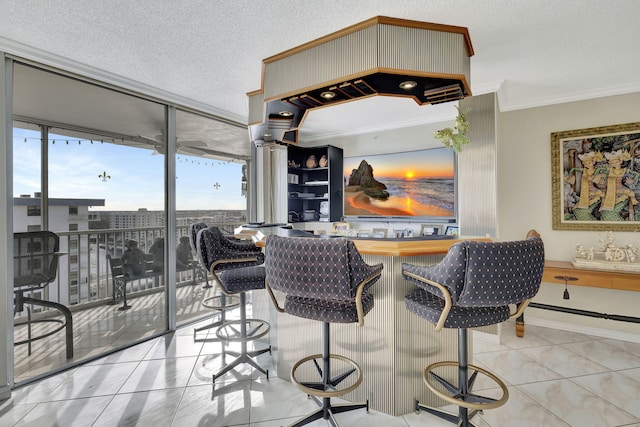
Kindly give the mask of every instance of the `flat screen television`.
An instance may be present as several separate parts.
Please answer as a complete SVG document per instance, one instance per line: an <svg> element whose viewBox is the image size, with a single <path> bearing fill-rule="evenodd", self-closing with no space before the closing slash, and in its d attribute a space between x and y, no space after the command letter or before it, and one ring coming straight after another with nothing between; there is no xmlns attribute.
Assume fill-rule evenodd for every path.
<svg viewBox="0 0 640 427"><path fill-rule="evenodd" d="M453 151L445 147L414 151L344 158L344 216L346 220L397 221L451 223L456 222L456 195L457 191L456 180L456 157Z"/></svg>

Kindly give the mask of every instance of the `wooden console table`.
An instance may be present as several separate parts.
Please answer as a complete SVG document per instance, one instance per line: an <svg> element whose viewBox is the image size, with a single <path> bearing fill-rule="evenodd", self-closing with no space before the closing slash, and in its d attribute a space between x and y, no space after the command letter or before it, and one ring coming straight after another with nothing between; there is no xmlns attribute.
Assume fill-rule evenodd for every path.
<svg viewBox="0 0 640 427"><path fill-rule="evenodd" d="M570 261L556 261L546 260L543 275L543 282L557 283L564 284L564 280L556 277L563 276L574 277L579 279L571 282L572 285L633 291L640 291L640 273L618 271L614 270L599 270L574 267Z"/></svg>
<svg viewBox="0 0 640 427"><path fill-rule="evenodd" d="M611 270L602 270L578 267L573 266L571 262L567 261L558 261L546 260L542 280L544 282L563 284L568 283L574 286L583 286L617 290L636 291L640 291L640 273ZM640 323L640 317L625 316L614 314L610 314L572 308L531 302L528 307L562 312L566 313L606 319L636 323ZM518 319L524 327L524 317Z"/></svg>

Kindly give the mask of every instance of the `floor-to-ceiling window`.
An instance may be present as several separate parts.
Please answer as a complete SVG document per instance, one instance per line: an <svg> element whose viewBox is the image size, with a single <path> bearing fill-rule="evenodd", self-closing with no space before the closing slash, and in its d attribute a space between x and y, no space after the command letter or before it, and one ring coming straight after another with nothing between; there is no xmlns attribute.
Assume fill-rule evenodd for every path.
<svg viewBox="0 0 640 427"><path fill-rule="evenodd" d="M218 226L225 234L232 234L235 228L247 222L247 204L246 155L249 142L247 129L178 109L176 116L176 237L176 252L180 257L177 262L178 275L182 274L187 275L195 273L197 278L189 288L177 288L176 320L179 325L215 313L214 307L220 303L215 297L219 291L201 266L197 265L193 271L185 266L185 262L192 262L196 265L197 253L189 253L186 249L189 244L189 225L200 221L209 226Z"/></svg>
<svg viewBox="0 0 640 427"><path fill-rule="evenodd" d="M247 221L247 200L248 184L245 165L250 156L250 144L246 127L202 113L178 109L133 93L56 70L16 61L13 70L13 216L14 232L54 231L60 239L60 256L55 280L40 289L24 291L24 296L58 302L71 310L73 325L71 358L65 331L53 332L57 323L33 322L30 333L26 321L64 318L56 309L29 304L14 314L14 342L24 341L28 336L45 338L14 347L14 382L18 385L167 331L174 318L180 326L213 314L201 301L216 290L206 286L208 277L192 262L175 269L175 278L168 278L168 261L177 265L178 248L186 243L189 224L198 221L220 226L227 233ZM116 266L136 246L152 264L152 271L140 278L127 278L125 287ZM165 228L175 215L175 227ZM165 241L168 235L176 241Z"/></svg>
<svg viewBox="0 0 640 427"><path fill-rule="evenodd" d="M155 138L165 130L165 105L26 65L16 64L14 68L14 136L13 141L14 189L14 232L52 231L59 236L59 256L56 279L46 286L19 292L28 297L57 302L71 309L73 328L73 357L68 357L65 330L47 336L58 324L54 322L36 322L29 327L26 320L44 320L62 317L57 310L32 304L15 313L14 342L21 342L30 337L46 336L41 339L14 347L14 381L18 383L163 332L167 330L167 281L162 273L162 252L158 253L158 274L127 281L125 290L120 282L114 282L113 260L131 259L131 253L154 256L154 244L165 235L165 140Z"/></svg>

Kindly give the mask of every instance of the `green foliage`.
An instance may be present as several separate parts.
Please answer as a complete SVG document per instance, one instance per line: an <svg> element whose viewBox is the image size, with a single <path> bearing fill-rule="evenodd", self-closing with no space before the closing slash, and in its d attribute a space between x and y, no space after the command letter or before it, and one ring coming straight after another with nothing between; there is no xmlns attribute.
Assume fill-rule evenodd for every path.
<svg viewBox="0 0 640 427"><path fill-rule="evenodd" d="M442 143L448 148L453 148L454 152L459 152L462 150L462 146L470 143L470 139L467 135L469 124L467 118L467 114L469 110L462 111L456 106L458 113L456 120L456 124L453 129L448 127L434 132L434 137Z"/></svg>

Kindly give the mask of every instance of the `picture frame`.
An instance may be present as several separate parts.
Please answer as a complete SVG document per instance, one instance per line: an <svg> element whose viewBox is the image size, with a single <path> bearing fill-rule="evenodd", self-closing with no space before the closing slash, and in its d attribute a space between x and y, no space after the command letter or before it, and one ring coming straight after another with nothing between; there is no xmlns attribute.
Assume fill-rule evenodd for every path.
<svg viewBox="0 0 640 427"><path fill-rule="evenodd" d="M385 228L373 228L372 233L372 237L375 238L386 238L387 234L387 229Z"/></svg>
<svg viewBox="0 0 640 427"><path fill-rule="evenodd" d="M447 226L445 230L445 235L450 236L458 236L459 234L459 227L457 226Z"/></svg>
<svg viewBox="0 0 640 427"><path fill-rule="evenodd" d="M429 236L438 235L440 231L440 227L435 225L422 224L420 234L422 236Z"/></svg>
<svg viewBox="0 0 640 427"><path fill-rule="evenodd" d="M405 236L405 229L397 229L395 230L394 231L394 237L397 238L404 238Z"/></svg>
<svg viewBox="0 0 640 427"><path fill-rule="evenodd" d="M552 228L558 230L613 231L640 231L640 144L640 122L607 126L581 129L551 133L552 189Z"/></svg>
<svg viewBox="0 0 640 427"><path fill-rule="evenodd" d="M344 235L348 234L350 227L349 223L347 222L333 222L332 227L331 234L338 235Z"/></svg>
<svg viewBox="0 0 640 427"><path fill-rule="evenodd" d="M414 237L414 230L411 228L406 228L405 231L405 238L410 238Z"/></svg>

